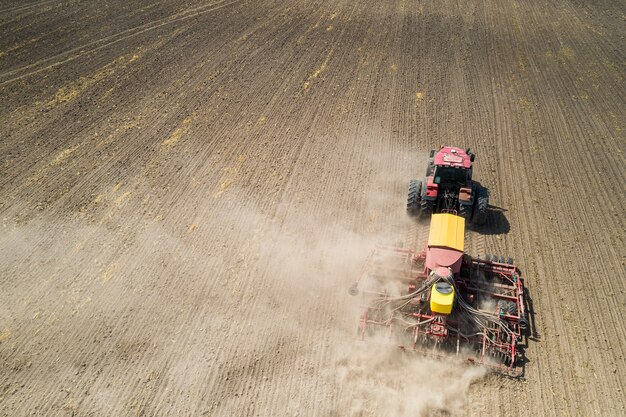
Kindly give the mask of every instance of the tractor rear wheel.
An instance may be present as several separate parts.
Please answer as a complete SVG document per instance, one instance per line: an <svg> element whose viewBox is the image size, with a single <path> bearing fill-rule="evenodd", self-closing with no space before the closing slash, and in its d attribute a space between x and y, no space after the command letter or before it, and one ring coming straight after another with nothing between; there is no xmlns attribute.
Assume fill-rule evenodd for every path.
<svg viewBox="0 0 626 417"><path fill-rule="evenodd" d="M489 201L489 194L487 188L478 186L476 192L476 197L474 211L472 220L472 224L478 226L482 225L486 222L487 218L488 209Z"/></svg>
<svg viewBox="0 0 626 417"><path fill-rule="evenodd" d="M417 216L420 212L421 194L421 190L422 182L418 180L411 180L409 183L407 202L407 206L406 208L408 216Z"/></svg>
<svg viewBox="0 0 626 417"><path fill-rule="evenodd" d="M433 213L435 206L435 201L423 200L421 200L421 206L420 219L425 220L425 219L429 219Z"/></svg>
<svg viewBox="0 0 626 417"><path fill-rule="evenodd" d="M459 215L465 219L467 225L468 224L469 224L472 218L473 211L473 207L471 205L467 205L459 204Z"/></svg>

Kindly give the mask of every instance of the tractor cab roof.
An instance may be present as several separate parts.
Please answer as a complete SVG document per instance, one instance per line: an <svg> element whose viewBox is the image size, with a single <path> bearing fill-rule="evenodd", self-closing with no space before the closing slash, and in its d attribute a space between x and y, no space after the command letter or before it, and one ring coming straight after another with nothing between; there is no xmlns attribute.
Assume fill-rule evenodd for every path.
<svg viewBox="0 0 626 417"><path fill-rule="evenodd" d="M467 169L471 168L471 157L463 150L459 148L444 146L436 154L434 160L434 164L437 166L447 166L451 167Z"/></svg>

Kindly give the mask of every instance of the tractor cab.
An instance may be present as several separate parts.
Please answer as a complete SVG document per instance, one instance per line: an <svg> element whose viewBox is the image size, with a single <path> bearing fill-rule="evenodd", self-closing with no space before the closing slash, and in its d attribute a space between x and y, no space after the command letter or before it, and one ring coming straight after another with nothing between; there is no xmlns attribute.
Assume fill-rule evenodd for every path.
<svg viewBox="0 0 626 417"><path fill-rule="evenodd" d="M471 181L471 176L472 172L471 168L466 170L462 168L454 168L446 166L436 166L434 173L434 183L443 186L447 185L458 186L462 186L466 184L466 182Z"/></svg>

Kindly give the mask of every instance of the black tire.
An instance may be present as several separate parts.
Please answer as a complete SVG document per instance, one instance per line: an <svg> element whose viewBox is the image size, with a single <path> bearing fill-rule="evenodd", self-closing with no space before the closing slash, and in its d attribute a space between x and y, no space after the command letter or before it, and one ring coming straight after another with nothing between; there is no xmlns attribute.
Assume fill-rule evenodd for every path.
<svg viewBox="0 0 626 417"><path fill-rule="evenodd" d="M426 177L429 177L434 174L434 160L431 158L429 158L426 172Z"/></svg>
<svg viewBox="0 0 626 417"><path fill-rule="evenodd" d="M420 215L421 201L421 192L422 182L418 180L410 180L408 190L407 204L406 209L408 215L413 217Z"/></svg>
<svg viewBox="0 0 626 417"><path fill-rule="evenodd" d="M471 205L467 205L459 204L459 216L463 217L465 220L467 225L471 222L473 213L473 208Z"/></svg>
<svg viewBox="0 0 626 417"><path fill-rule="evenodd" d="M472 224L478 226L485 224L487 219L489 200L489 195L488 191L485 187L477 186L475 203L474 204L474 211L472 220Z"/></svg>
<svg viewBox="0 0 626 417"><path fill-rule="evenodd" d="M431 150L427 162L426 178L427 177L431 176L434 172L434 160L435 150Z"/></svg>
<svg viewBox="0 0 626 417"><path fill-rule="evenodd" d="M430 219L430 218L434 211L435 205L435 201L423 200L421 200L421 204L420 217L421 220L425 220Z"/></svg>
<svg viewBox="0 0 626 417"><path fill-rule="evenodd" d="M434 162L433 160L429 160L426 172L426 177L430 177L431 176L434 174Z"/></svg>

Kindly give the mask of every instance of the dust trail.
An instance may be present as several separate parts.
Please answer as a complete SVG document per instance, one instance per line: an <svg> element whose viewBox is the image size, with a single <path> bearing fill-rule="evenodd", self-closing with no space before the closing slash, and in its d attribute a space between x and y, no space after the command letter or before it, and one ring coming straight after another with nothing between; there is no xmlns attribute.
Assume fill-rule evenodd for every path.
<svg viewBox="0 0 626 417"><path fill-rule="evenodd" d="M376 170L378 164L390 166L388 158L393 157L420 163L424 158L420 155L377 155L368 161L375 173L370 180L365 197L363 222L355 226L336 218L311 215L312 209L304 207L290 215L279 227L273 227L256 214L256 223L264 224L266 240L272 243L263 246L259 259L271 259L268 268L275 284L263 296L284 300L289 307L269 309L263 315L279 314L290 317L282 331L291 339L304 332L328 344L327 362L316 377L319 383L310 387L319 390L319 385L330 391L326 396L334 399L327 404L317 405L324 415L354 417L370 416L383 417L427 416L433 411L456 415L461 414L471 384L485 375L484 369L462 364L454 358L438 360L411 353L404 353L388 340L358 340L357 331L362 299L348 295L348 289L360 274L366 258L377 243L394 244L405 237L410 221L403 212L407 177L398 178L398 173L382 174L383 170ZM303 346L298 347L299 360L305 363L314 363L318 356L318 346ZM293 376L285 375L278 381L286 387ZM333 317L324 324L323 318L325 314ZM310 415L300 409L299 415ZM407 291L403 285L398 291ZM385 283L392 287L396 283Z"/></svg>
<svg viewBox="0 0 626 417"><path fill-rule="evenodd" d="M318 378L333 387L335 402L322 408L330 415L353 417L371 416L384 417L426 416L434 410L456 415L461 414L470 385L486 374L484 369L462 364L454 358L439 360L424 357L416 353L404 353L388 339L360 341L357 335L361 297L351 297L347 290L360 272L365 258L376 242L385 241L385 234L358 234L348 230L341 230L333 241L325 240L322 235L309 234L305 243L283 234L275 236L271 254L276 262L271 269L276 277L298 277L298 282L274 291L274 296L290 300L299 307L293 311L294 328L284 327L288 334L307 332L329 342L329 361ZM320 330L318 320L305 321L301 318L319 316L321 311L334 316L328 326ZM304 357L314 358L316 351L301 348L299 352ZM326 229L320 222L319 230Z"/></svg>
<svg viewBox="0 0 626 417"><path fill-rule="evenodd" d="M341 204L286 206L268 214L240 199L250 191L232 186L217 206L212 198L186 211L184 215L151 219L141 215L141 198L131 199L102 222L47 213L25 224L14 223L6 211L0 240L0 319L0 358L11 370L4 379L8 386L22 386L27 397L46 396L49 415L63 409L91 415L168 415L168 404L190 410L190 415L329 416L420 416L434 409L456 414L462 407L468 387L483 371L431 360L415 355L405 356L391 344L361 342L356 338L360 299L347 294L375 243L392 243L404 237L407 224L403 203L408 172L385 174L381 165L390 165L386 155L366 161L373 173L362 196L355 197L357 212L343 211ZM27 410L17 394L6 398L8 409ZM125 385L129 377L137 381L137 387ZM137 401L137 395L145 395L147 400ZM192 389L199 394L186 395Z"/></svg>
<svg viewBox="0 0 626 417"><path fill-rule="evenodd" d="M345 353L346 357L338 362L337 371L337 381L342 390L339 408L345 416L411 417L424 416L435 410L460 415L471 383L485 375L485 369L475 367L463 366L454 361L436 360L427 358L410 353L405 353L393 346L384 346L370 343L357 345Z"/></svg>
<svg viewBox="0 0 626 417"><path fill-rule="evenodd" d="M353 417L375 416L380 417L416 417L430 415L433 411L454 415L462 415L470 385L484 376L486 372L483 368L473 367L452 357L441 359L428 358L418 353L404 352L388 337L371 338L361 341L357 334L358 322L363 300L360 296L352 298L348 293L347 279L356 277L364 260L363 256L373 243L384 240L385 235L356 235L344 230L342 239L334 245L320 243L314 253L320 256L316 262L325 270L334 272L343 278L325 285L335 288L338 307L335 311L338 316L333 328L328 329L332 342L330 363L325 371L337 393L337 403L328 410L330 415ZM386 282L384 287L393 292L406 292L406 288L395 282Z"/></svg>

